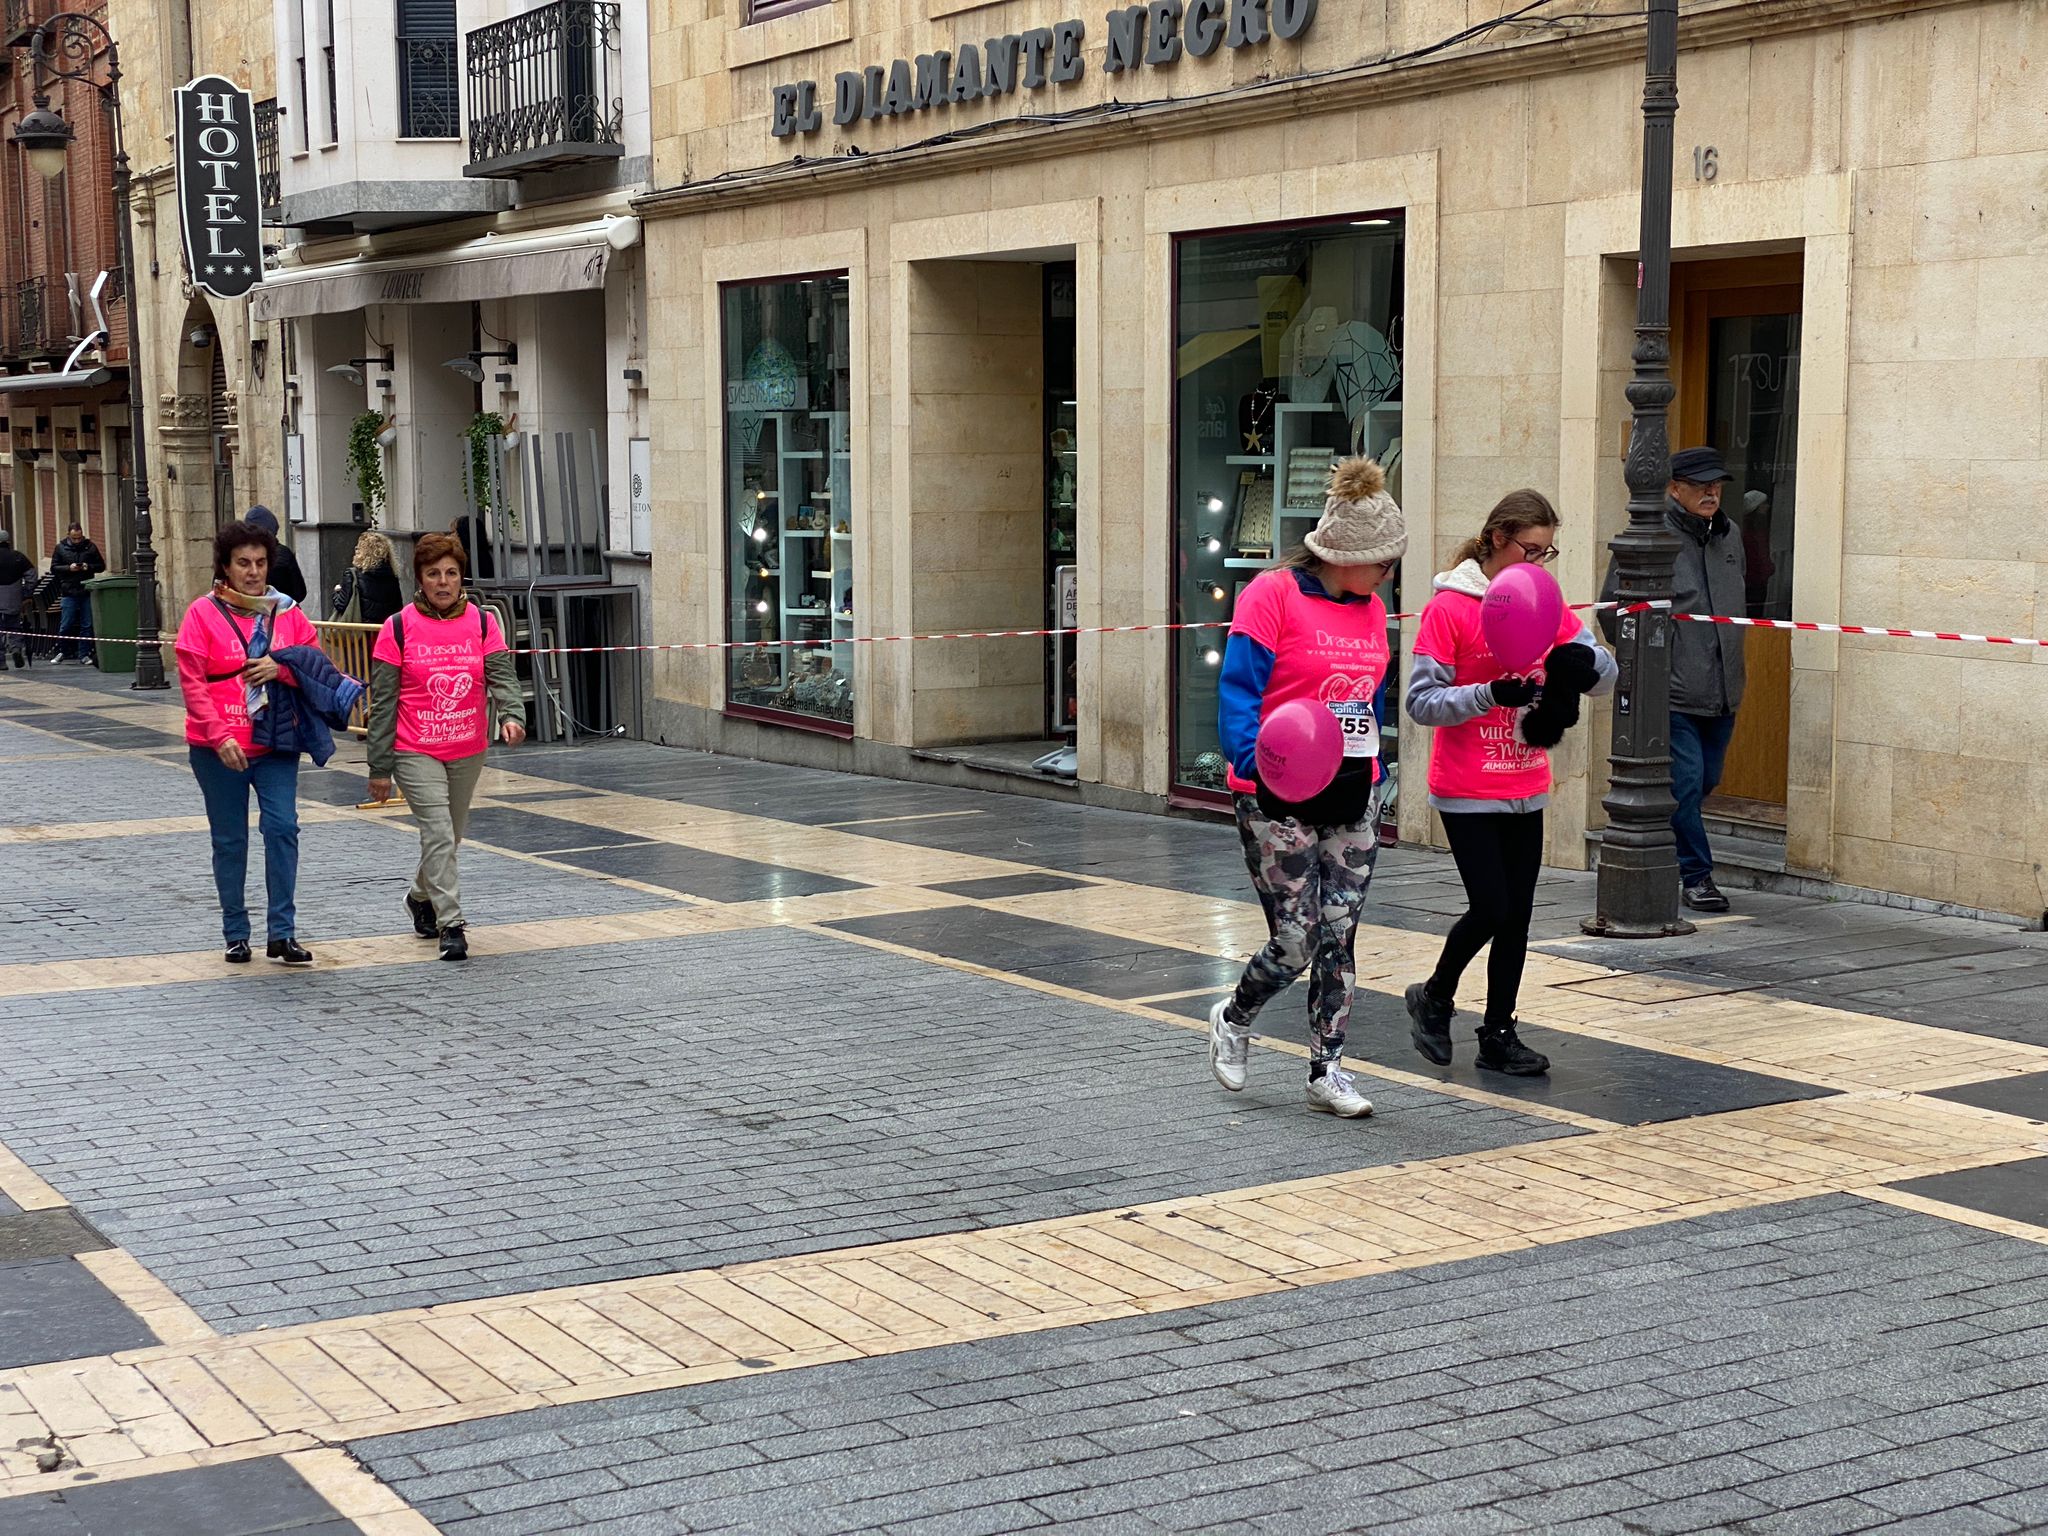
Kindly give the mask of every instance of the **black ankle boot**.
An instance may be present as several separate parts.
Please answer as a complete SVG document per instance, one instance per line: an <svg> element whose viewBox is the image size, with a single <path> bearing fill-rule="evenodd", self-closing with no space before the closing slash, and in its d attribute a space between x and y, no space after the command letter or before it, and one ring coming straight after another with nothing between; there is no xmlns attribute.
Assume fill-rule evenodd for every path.
<svg viewBox="0 0 2048 1536"><path fill-rule="evenodd" d="M440 959L444 961L457 962L466 960L468 953L464 926L458 925L439 929Z"/></svg>
<svg viewBox="0 0 2048 1536"><path fill-rule="evenodd" d="M293 939L270 940L267 945L267 958L273 962L293 966L312 965L314 957L311 952L301 946Z"/></svg>
<svg viewBox="0 0 2048 1536"><path fill-rule="evenodd" d="M407 909L412 920L415 932L421 938L432 939L437 937L438 931L433 903L408 894L405 899Z"/></svg>
<svg viewBox="0 0 2048 1536"><path fill-rule="evenodd" d="M1430 995L1426 983L1417 983L1406 988L1405 1001L1411 1021L1411 1040L1418 1052L1435 1065L1448 1067L1453 1059L1453 1049L1449 1029L1455 1010L1451 1003L1441 1001Z"/></svg>
<svg viewBox="0 0 2048 1536"><path fill-rule="evenodd" d="M1534 1076L1546 1074L1550 1065L1548 1057L1530 1048L1519 1040L1516 1021L1503 1025L1484 1025L1478 1032L1478 1065L1485 1069L1516 1076Z"/></svg>
<svg viewBox="0 0 2048 1536"><path fill-rule="evenodd" d="M249 964L252 957L251 947L247 940L230 942L225 949L224 958L227 963L236 964Z"/></svg>

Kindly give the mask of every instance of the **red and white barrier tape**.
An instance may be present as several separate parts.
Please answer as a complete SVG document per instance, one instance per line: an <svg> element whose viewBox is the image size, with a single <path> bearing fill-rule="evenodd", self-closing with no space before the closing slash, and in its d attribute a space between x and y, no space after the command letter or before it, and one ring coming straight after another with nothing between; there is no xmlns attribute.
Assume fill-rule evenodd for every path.
<svg viewBox="0 0 2048 1536"><path fill-rule="evenodd" d="M1816 633L1915 639L2025 647L2048 647L2048 639L2028 637L2006 637L1900 628L1765 619L1675 612L1670 617L1678 621ZM1629 605L1623 612L1637 612L1654 605Z"/></svg>
<svg viewBox="0 0 2048 1536"><path fill-rule="evenodd" d="M1128 625L868 635L837 638L681 642L588 646L517 647L515 655L570 655L796 648L814 650L849 644L860 645L954 640L1055 637L1228 629L1229 619ZM2011 646L2048 648L2048 638L1992 636L1894 627L1836 624L1673 612L1669 616L1676 621L1804 632ZM1613 611L1626 615L1669 607L1667 603L1596 602L1566 605L1571 612ZM133 638L92 638L91 643L103 646L138 645ZM1419 611L1388 614L1390 622L1421 618ZM172 645L172 637L162 636L156 644Z"/></svg>

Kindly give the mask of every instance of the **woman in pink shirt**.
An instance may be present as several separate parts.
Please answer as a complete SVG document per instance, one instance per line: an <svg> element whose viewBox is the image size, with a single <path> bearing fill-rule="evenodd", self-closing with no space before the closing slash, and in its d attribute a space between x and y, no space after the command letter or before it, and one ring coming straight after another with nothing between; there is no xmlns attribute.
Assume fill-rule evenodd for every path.
<svg viewBox="0 0 2048 1536"><path fill-rule="evenodd" d="M497 714L497 739L511 746L524 741L524 705L512 657L495 615L470 600L463 590L468 558L456 536L433 532L419 537L413 553L416 601L385 621L373 648L369 735L370 795L388 801L396 781L420 830L421 856L406 904L418 935L439 940L442 960L463 961L468 954L457 880L457 854L491 737L490 716Z"/></svg>
<svg viewBox="0 0 2048 1536"><path fill-rule="evenodd" d="M1406 989L1412 1041L1428 1061L1447 1066L1454 1056L1449 1031L1458 981L1480 948L1490 943L1486 1012L1477 1036L1480 1067L1518 1076L1546 1073L1549 1059L1520 1042L1515 1013L1543 847L1543 811L1552 782L1547 751L1578 718L1580 696L1610 690L1617 676L1615 662L1579 616L1566 610L1548 657L1526 675L1510 675L1487 647L1480 619L1482 600L1493 577L1511 565L1555 559L1558 513L1535 490L1517 490L1495 505L1480 533L1460 550L1453 569L1437 576L1421 621L1405 699L1410 718L1435 730L1429 766L1429 803L1441 816L1470 906L1452 928L1431 978Z"/></svg>
<svg viewBox="0 0 2048 1536"><path fill-rule="evenodd" d="M1369 1116L1373 1107L1340 1064L1355 977L1354 937L1377 857L1376 809L1379 741L1375 702L1388 666L1387 615L1376 589L1398 565L1407 543L1405 520L1376 462L1354 457L1335 466L1322 518L1300 549L1252 581L1237 602L1220 677L1219 729L1244 855L1269 921L1270 942L1251 958L1234 992L1210 1011L1211 1072L1226 1089L1239 1092L1246 1083L1253 1020L1265 1005L1313 966L1308 1006L1312 1048L1305 1102L1310 1110L1345 1117ZM1257 780L1255 746L1265 710L1291 700L1309 700L1329 708L1341 725L1345 756L1332 783L1307 802L1287 803Z"/></svg>
<svg viewBox="0 0 2048 1536"><path fill-rule="evenodd" d="M296 790L299 754L257 746L251 712L269 709L269 684L295 680L269 653L295 646L317 646L314 626L292 599L268 584L276 542L268 530L237 521L219 530L214 543L215 586L189 606L176 636L175 653L185 708L190 762L204 797L211 831L213 871L222 912L227 962L249 962L251 929L246 900L249 796L255 794L264 849L268 908L267 958L288 965L311 964L313 956L295 941L295 889L299 852Z"/></svg>

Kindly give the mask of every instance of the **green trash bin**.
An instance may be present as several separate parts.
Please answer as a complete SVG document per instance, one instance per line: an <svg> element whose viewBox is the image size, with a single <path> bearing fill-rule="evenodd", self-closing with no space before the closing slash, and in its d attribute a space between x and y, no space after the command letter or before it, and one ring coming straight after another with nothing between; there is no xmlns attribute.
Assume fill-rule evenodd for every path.
<svg viewBox="0 0 2048 1536"><path fill-rule="evenodd" d="M90 595L99 669L106 673L133 674L137 669L136 648L133 644L107 644L111 640L134 640L137 634L137 578L127 574L110 574L92 578L85 583Z"/></svg>

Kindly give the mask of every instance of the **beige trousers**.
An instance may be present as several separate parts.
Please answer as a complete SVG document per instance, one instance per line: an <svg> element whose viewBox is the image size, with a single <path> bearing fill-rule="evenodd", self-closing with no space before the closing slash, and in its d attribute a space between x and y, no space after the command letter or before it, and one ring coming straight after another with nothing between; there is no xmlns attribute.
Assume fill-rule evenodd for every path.
<svg viewBox="0 0 2048 1536"><path fill-rule="evenodd" d="M422 753L397 753L394 777L420 830L421 857L410 894L433 904L437 926L446 928L464 925L458 890L457 849L463 838L470 808L485 762L484 752L445 763Z"/></svg>

